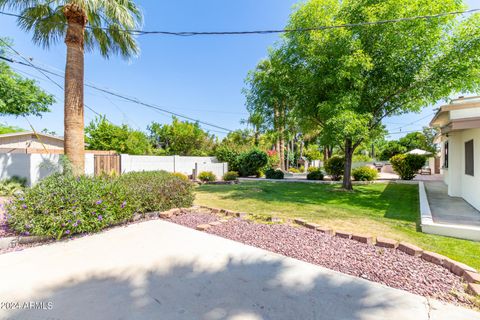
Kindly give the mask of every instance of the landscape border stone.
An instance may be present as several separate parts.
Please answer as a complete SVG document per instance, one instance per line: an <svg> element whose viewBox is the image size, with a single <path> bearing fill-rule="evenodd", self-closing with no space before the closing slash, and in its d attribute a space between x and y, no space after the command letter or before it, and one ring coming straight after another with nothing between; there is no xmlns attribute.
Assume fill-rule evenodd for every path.
<svg viewBox="0 0 480 320"><path fill-rule="evenodd" d="M349 239L353 238L352 237L352 233L337 230L335 233L335 236L342 238Z"/></svg>
<svg viewBox="0 0 480 320"><path fill-rule="evenodd" d="M468 284L467 290L470 294L480 296L480 276L475 269L467 265L434 252L426 251L412 244L404 242L399 242L392 239L381 237L376 238L370 235L354 234L348 232L336 230L313 223L308 222L300 218L295 218L293 222L310 229L330 235L352 240L380 247L399 250L405 253L422 259L428 262L442 266L451 272L463 278ZM142 215L134 215L132 221L139 221L142 217L149 218L159 218L168 219L175 215L194 212L199 208L205 209L213 213L223 213L229 217L238 217L242 218L248 215L247 213L203 206L196 206L188 208L175 208L161 212L153 212ZM14 247L18 244L29 244L46 242L54 239L50 237L32 236L19 236L15 237L0 238L0 249L6 249ZM196 226L196 230L205 231L213 226L217 226L229 221L228 217L208 224L203 224Z"/></svg>
<svg viewBox="0 0 480 320"><path fill-rule="evenodd" d="M377 236L375 245L379 247L395 249L397 249L398 245L398 241L397 241L393 239L381 237L378 237Z"/></svg>

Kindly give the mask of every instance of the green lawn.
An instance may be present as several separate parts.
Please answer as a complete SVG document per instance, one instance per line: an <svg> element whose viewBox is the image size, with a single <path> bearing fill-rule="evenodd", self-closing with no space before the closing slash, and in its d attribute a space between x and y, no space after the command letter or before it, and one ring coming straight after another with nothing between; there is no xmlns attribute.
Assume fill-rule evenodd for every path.
<svg viewBox="0 0 480 320"><path fill-rule="evenodd" d="M342 192L338 186L333 185L298 183L260 182L243 182L237 185L204 185L196 188L196 204L258 214L274 215L285 219L298 217L321 225L339 230L376 235L413 243L427 250L436 252L480 269L480 243L439 236L429 235L421 233L418 228L419 217L418 190L418 185L396 184L375 184L355 186L355 192Z"/></svg>

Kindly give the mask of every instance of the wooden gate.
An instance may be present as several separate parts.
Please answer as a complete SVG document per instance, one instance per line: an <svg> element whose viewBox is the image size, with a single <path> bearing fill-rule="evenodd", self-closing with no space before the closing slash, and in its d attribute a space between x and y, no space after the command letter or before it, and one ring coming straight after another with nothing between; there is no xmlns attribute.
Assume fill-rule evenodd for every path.
<svg viewBox="0 0 480 320"><path fill-rule="evenodd" d="M103 174L121 174L121 157L117 154L113 155L94 155L94 172L95 176Z"/></svg>

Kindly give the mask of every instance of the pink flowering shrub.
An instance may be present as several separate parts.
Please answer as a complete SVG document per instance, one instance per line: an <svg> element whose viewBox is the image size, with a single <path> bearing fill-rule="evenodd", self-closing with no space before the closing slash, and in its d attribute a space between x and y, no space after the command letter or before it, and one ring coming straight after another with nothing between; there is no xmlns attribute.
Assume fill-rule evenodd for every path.
<svg viewBox="0 0 480 320"><path fill-rule="evenodd" d="M118 177L93 177L56 174L45 179L35 186L26 190L24 194L16 197L6 205L6 211L7 223L12 230L24 235L34 235L61 238L75 234L96 232L111 225L128 221L132 219L135 213L143 213L149 211L166 210L174 207L191 205L193 201L193 191L190 183L168 173L164 172L146 173L131 173Z"/></svg>

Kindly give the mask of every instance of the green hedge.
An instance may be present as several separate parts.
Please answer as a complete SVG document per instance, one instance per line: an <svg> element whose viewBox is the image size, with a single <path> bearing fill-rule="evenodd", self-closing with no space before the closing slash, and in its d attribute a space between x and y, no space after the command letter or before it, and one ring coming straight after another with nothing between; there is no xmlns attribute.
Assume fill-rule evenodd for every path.
<svg viewBox="0 0 480 320"><path fill-rule="evenodd" d="M324 178L324 174L319 170L315 170L310 172L307 174L307 180L323 180Z"/></svg>
<svg viewBox="0 0 480 320"><path fill-rule="evenodd" d="M284 172L281 172L283 171L276 169L278 170L273 169L269 169L265 171L265 177L268 179L284 179Z"/></svg>
<svg viewBox="0 0 480 320"><path fill-rule="evenodd" d="M352 175L356 181L373 181L377 179L378 177L378 171L375 169L370 167L364 166L363 167L359 167L352 170Z"/></svg>
<svg viewBox="0 0 480 320"><path fill-rule="evenodd" d="M331 176L332 180L337 181L341 180L343 176L344 173L345 159L344 157L337 156L333 156L325 162L324 168L327 174Z"/></svg>
<svg viewBox="0 0 480 320"><path fill-rule="evenodd" d="M198 176L198 179L203 182L213 182L217 180L216 176L213 172L209 171L203 171L205 172L200 172Z"/></svg>
<svg viewBox="0 0 480 320"><path fill-rule="evenodd" d="M389 162L390 162L395 172L404 180L412 180L418 172L425 164L427 159L425 156L412 154L399 154L391 158Z"/></svg>
<svg viewBox="0 0 480 320"><path fill-rule="evenodd" d="M226 181L234 181L238 180L239 175L238 172L234 171L230 171L226 173L225 173L223 177L223 180Z"/></svg>
<svg viewBox="0 0 480 320"><path fill-rule="evenodd" d="M135 207L136 213L142 213L156 211L164 211L172 208L183 207L188 207L192 206L194 198L193 189L193 184L165 171L154 171L150 172L133 172L121 175L118 179L120 184L128 191L128 194Z"/></svg>
<svg viewBox="0 0 480 320"><path fill-rule="evenodd" d="M26 190L22 196L14 198L12 202L6 205L7 222L9 227L20 234L46 236L58 238L80 233L95 232L111 225L128 221L132 219L135 213L144 213L150 211L161 211L176 207L184 207L191 206L194 198L192 184L166 172L139 172L126 174L119 177L92 177L55 174L43 180L35 186Z"/></svg>

